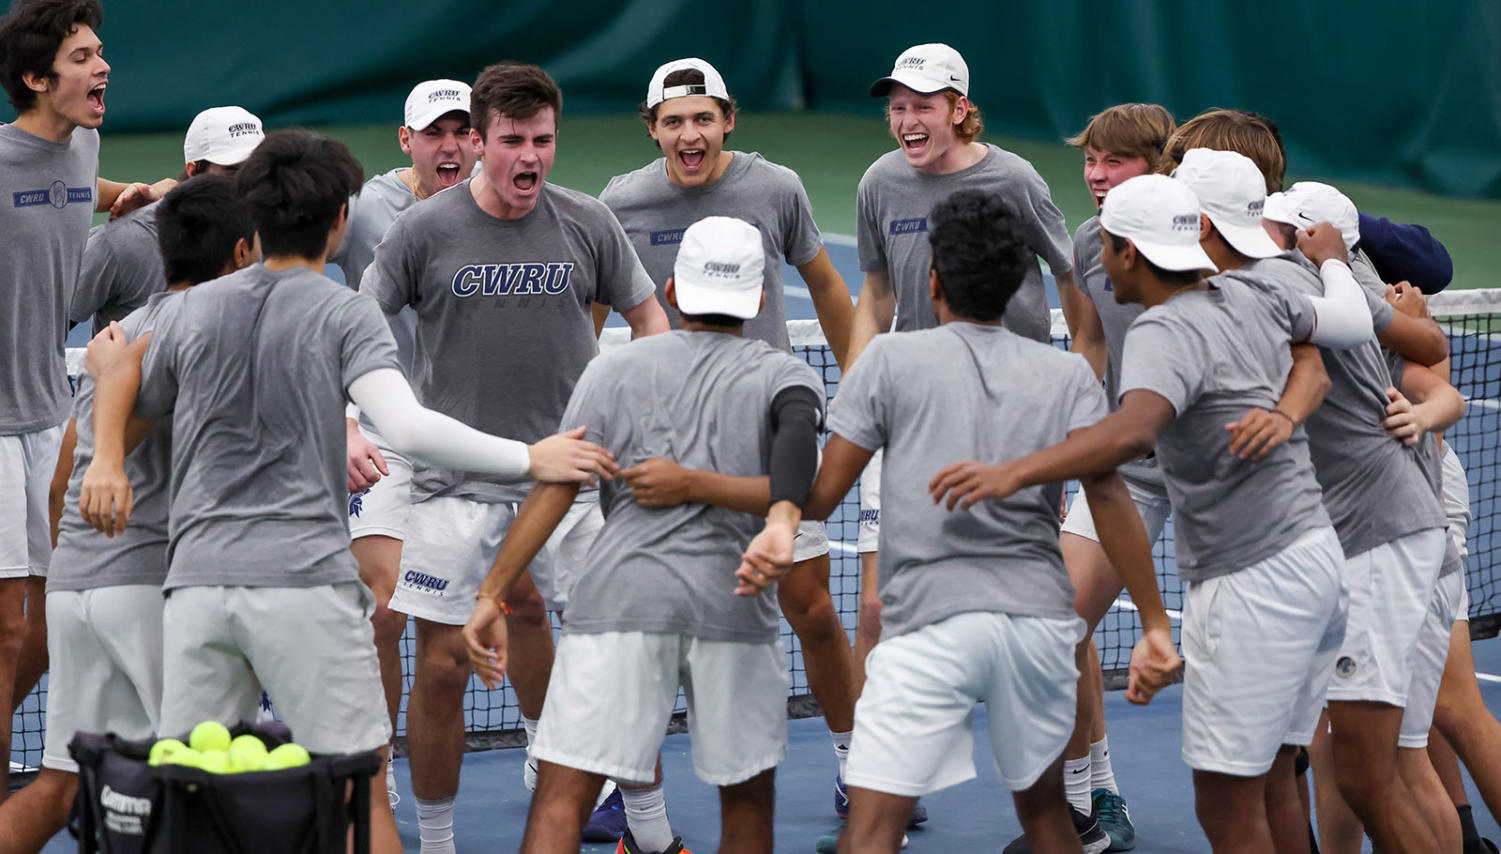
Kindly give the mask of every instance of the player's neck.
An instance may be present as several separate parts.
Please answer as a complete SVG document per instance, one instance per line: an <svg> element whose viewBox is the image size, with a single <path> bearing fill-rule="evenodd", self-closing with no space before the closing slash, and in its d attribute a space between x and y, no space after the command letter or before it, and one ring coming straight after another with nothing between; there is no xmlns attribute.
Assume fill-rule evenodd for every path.
<svg viewBox="0 0 1501 854"><path fill-rule="evenodd" d="M37 137L59 143L68 142L78 125L52 109L39 99L33 108L18 116L14 123L15 127Z"/></svg>
<svg viewBox="0 0 1501 854"><path fill-rule="evenodd" d="M192 282L183 280L181 281L173 282L169 283L166 289L167 292L176 292L183 291L196 284Z"/></svg>
<svg viewBox="0 0 1501 854"><path fill-rule="evenodd" d="M274 256L265 258L262 263L266 269L275 272L280 272L300 267L306 268L318 274L323 274L326 266L326 258L313 258L287 255L289 256Z"/></svg>
<svg viewBox="0 0 1501 854"><path fill-rule="evenodd" d="M1186 285L1170 282L1165 282L1154 278L1149 282L1144 284L1139 290L1143 307L1149 309L1167 302L1176 296L1186 291L1198 289L1204 285L1204 280L1201 279L1191 284Z"/></svg>
<svg viewBox="0 0 1501 854"><path fill-rule="evenodd" d="M960 142L949 148L944 154L922 167L917 167L917 171L934 175L950 174L968 169L981 161L989 151L985 144L973 141L968 143Z"/></svg>
<svg viewBox="0 0 1501 854"><path fill-rule="evenodd" d="M743 337L744 328L743 324L732 326L722 326L707 324L695 321L690 321L685 319L682 323L681 330L689 332L700 333L705 332L731 335L737 337Z"/></svg>
<svg viewBox="0 0 1501 854"><path fill-rule="evenodd" d="M1234 270L1245 266L1255 260L1239 252L1224 241L1223 237L1216 233L1209 238L1201 241L1201 246L1220 271Z"/></svg>

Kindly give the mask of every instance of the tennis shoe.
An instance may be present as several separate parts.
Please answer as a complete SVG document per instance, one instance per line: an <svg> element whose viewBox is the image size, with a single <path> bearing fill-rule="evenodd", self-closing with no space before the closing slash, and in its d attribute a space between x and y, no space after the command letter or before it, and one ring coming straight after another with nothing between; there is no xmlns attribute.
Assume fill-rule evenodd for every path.
<svg viewBox="0 0 1501 854"><path fill-rule="evenodd" d="M818 841L815 849L818 854L836 854L839 836L839 832L823 835ZM900 849L906 849L909 844L909 837L904 833L900 843Z"/></svg>
<svg viewBox="0 0 1501 854"><path fill-rule="evenodd" d="M842 820L847 819L849 808L849 800L846 787L841 777L836 775L834 791L834 804L836 815ZM918 801L915 805L907 826L910 829L914 829L928 820L928 812L926 807Z"/></svg>
<svg viewBox="0 0 1501 854"><path fill-rule="evenodd" d="M692 854L692 852L685 848L681 837L676 837L670 845L661 852L649 852L639 847L629 831L625 830L617 845L616 854Z"/></svg>
<svg viewBox="0 0 1501 854"><path fill-rule="evenodd" d="M1071 819L1080 839L1085 854L1101 854L1110 847L1110 839L1101 828L1099 823L1091 816L1081 812L1069 805ZM1003 849L1003 854L1032 854L1032 846L1027 836L1023 834L1015 839Z"/></svg>
<svg viewBox="0 0 1501 854"><path fill-rule="evenodd" d="M620 840L627 829L627 819L620 790L616 788L592 812L582 830L582 840L588 842L606 842Z"/></svg>
<svg viewBox="0 0 1501 854"><path fill-rule="evenodd" d="M401 800L397 787L393 761L388 759L386 771L386 788L390 807L394 810Z"/></svg>
<svg viewBox="0 0 1501 854"><path fill-rule="evenodd" d="M1092 812L1100 827L1111 841L1107 851L1114 852L1132 850L1135 846L1135 832L1125 799L1120 795L1105 788L1095 788L1092 793Z"/></svg>

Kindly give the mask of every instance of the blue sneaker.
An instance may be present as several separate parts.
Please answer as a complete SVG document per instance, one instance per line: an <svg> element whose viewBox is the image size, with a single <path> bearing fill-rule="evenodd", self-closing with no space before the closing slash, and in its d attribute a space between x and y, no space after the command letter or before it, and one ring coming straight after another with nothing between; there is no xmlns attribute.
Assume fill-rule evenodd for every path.
<svg viewBox="0 0 1501 854"><path fill-rule="evenodd" d="M835 832L821 837L816 844L816 854L837 854L837 850L839 833ZM906 849L909 844L909 840L908 835L904 834L900 843L900 849Z"/></svg>
<svg viewBox="0 0 1501 854"><path fill-rule="evenodd" d="M582 840L588 842L608 842L620 840L627 830L627 819L623 804L623 797L617 787L590 815L582 831Z"/></svg>
<svg viewBox="0 0 1501 854"><path fill-rule="evenodd" d="M1092 791L1092 811L1101 828L1110 839L1109 851L1116 852L1130 850L1135 847L1135 832L1124 797L1105 788L1097 788Z"/></svg>
<svg viewBox="0 0 1501 854"><path fill-rule="evenodd" d="M834 804L836 815L842 820L847 819L849 808L849 800L844 782L840 776L836 775L836 780L834 790ZM928 810L920 802L915 804L907 826L912 829L928 820Z"/></svg>

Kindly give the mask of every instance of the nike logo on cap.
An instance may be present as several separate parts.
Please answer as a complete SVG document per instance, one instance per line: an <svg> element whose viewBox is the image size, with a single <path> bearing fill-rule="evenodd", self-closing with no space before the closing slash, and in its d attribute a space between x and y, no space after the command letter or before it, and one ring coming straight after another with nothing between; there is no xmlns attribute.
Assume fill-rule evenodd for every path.
<svg viewBox="0 0 1501 854"><path fill-rule="evenodd" d="M952 75L950 75L950 80L953 82L962 82L960 77Z"/></svg>

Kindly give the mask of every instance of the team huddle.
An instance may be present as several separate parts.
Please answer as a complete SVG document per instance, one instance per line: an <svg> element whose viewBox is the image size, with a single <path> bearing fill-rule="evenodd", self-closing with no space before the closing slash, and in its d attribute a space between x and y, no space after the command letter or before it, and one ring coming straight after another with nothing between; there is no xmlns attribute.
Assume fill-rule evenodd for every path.
<svg viewBox="0 0 1501 854"><path fill-rule="evenodd" d="M1124 103L1093 116L1075 139L1099 213L1069 235L1048 186L1025 159L985 142L964 59L946 44L913 46L872 86L896 143L859 181L859 300L831 263L800 179L791 169L725 146L738 117L726 80L702 58L668 61L651 76L639 116L661 157L611 180L598 198L551 184L563 94L543 68L510 62L411 89L397 140L412 164L370 178L342 143L302 129L271 132L240 106L207 108L186 131L183 175L148 186L97 175L107 76L97 0L19 0L0 26L0 74L19 119L0 128L5 235L0 302L0 682L16 705L51 667L42 773L0 807L0 851L37 851L63 827L79 781L67 746L77 732L180 736L201 720L254 721L264 696L311 753L380 752L370 811L374 851L402 851L392 811L401 793L388 759L402 692L401 634L416 619L406 738L422 852L452 852L469 678L514 688L527 738L525 852L577 852L581 840L614 842L623 854L687 853L668 816L659 750L680 689L686 694L694 771L721 792L721 852L772 852L775 769L787 755L785 618L796 634L838 765L833 806L846 825L817 851L896 852L929 816L919 798L975 776L972 713L984 701L995 764L1025 831L1006 852L1129 850L1137 833L1111 767L1093 629L1125 590L1142 621L1125 697L1140 704L1183 675L1182 745L1203 830L1215 851L1359 851L1363 833L1383 852L1483 851L1458 779L1462 758L1493 811L1501 807L1501 729L1473 688L1463 567L1469 501L1457 456L1440 437L1465 411L1448 377L1448 345L1423 296L1447 283L1447 254L1423 229L1366 216L1330 185L1282 182L1287 160L1275 124L1255 113L1212 109L1179 126L1162 106ZM861 601L853 650L830 597L827 518L859 480ZM835 398L788 344L782 262L797 267L843 376ZM1179 658L1150 554L1171 515L1185 596ZM1041 260L1056 280L1073 352L1054 348ZM96 332L73 392L62 341L84 321ZM611 311L630 324L632 343L601 353L597 338ZM1082 488L1061 514L1067 481Z"/></svg>

